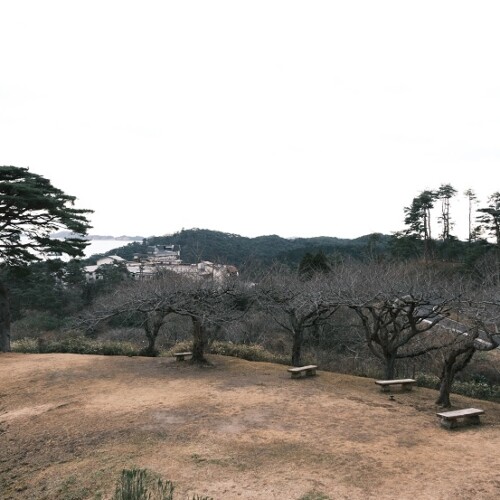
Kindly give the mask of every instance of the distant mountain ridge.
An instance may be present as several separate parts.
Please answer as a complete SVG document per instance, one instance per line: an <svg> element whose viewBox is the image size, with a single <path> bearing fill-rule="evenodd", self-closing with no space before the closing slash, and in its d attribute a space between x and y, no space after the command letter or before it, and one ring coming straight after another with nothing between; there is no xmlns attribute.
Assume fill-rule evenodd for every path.
<svg viewBox="0 0 500 500"><path fill-rule="evenodd" d="M144 236L129 236L125 235L114 237L116 236L104 235L97 235L89 234L83 239L90 240L97 240L134 241L142 241L144 238ZM74 237L79 238L82 236L76 234L69 231L61 231L51 234L51 238L70 238Z"/></svg>
<svg viewBox="0 0 500 500"><path fill-rule="evenodd" d="M111 236L103 235L88 235L88 239L93 240L105 240L126 241L141 241L145 238L142 236L128 236L124 235L115 237Z"/></svg>

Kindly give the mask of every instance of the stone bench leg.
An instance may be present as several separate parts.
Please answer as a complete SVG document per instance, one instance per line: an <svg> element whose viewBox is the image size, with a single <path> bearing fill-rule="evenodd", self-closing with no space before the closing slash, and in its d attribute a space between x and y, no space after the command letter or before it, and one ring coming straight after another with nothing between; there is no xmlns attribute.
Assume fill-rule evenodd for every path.
<svg viewBox="0 0 500 500"><path fill-rule="evenodd" d="M386 392L390 392L390 386L388 385L381 385L380 388L381 392L388 393Z"/></svg>
<svg viewBox="0 0 500 500"><path fill-rule="evenodd" d="M316 369L310 369L306 370L306 376L315 376L316 374Z"/></svg>
<svg viewBox="0 0 500 500"><path fill-rule="evenodd" d="M301 372L291 372L291 377L292 379L301 378L302 374Z"/></svg>
<svg viewBox="0 0 500 500"><path fill-rule="evenodd" d="M184 361L184 356L176 356L178 362L179 361Z"/></svg>
<svg viewBox="0 0 500 500"><path fill-rule="evenodd" d="M452 429L457 427L458 425L457 419L441 418L441 426L446 428L448 429Z"/></svg>
<svg viewBox="0 0 500 500"><path fill-rule="evenodd" d="M441 421L441 425L446 428L449 429L453 429L457 427L458 427L458 418L442 418ZM472 415L470 416L464 416L464 424L479 425L480 423L480 419L479 415Z"/></svg>
<svg viewBox="0 0 500 500"><path fill-rule="evenodd" d="M412 382L411 384L403 384L403 388L402 386L403 391L412 391L413 386Z"/></svg>
<svg viewBox="0 0 500 500"><path fill-rule="evenodd" d="M472 415L470 416L466 416L464 419L465 423L475 425L479 425L480 423L480 419L479 415Z"/></svg>

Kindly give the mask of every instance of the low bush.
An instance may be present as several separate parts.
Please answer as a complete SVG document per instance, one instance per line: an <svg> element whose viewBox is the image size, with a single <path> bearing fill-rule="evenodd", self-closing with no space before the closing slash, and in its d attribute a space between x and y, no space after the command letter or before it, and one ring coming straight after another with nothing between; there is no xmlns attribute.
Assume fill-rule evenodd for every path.
<svg viewBox="0 0 500 500"><path fill-rule="evenodd" d="M311 491L300 497L299 500L330 500L330 497L320 492L315 491Z"/></svg>
<svg viewBox="0 0 500 500"><path fill-rule="evenodd" d="M173 484L169 481L164 481L156 474L146 469L126 469L122 471L120 480L115 491L114 500L173 500L173 493L174 489Z"/></svg>
<svg viewBox="0 0 500 500"><path fill-rule="evenodd" d="M14 340L35 335L40 335L48 331L57 330L65 326L66 321L53 315L48 312L26 311L24 317L12 323L11 330L12 339Z"/></svg>
<svg viewBox="0 0 500 500"><path fill-rule="evenodd" d="M256 344L238 344L227 341L212 341L207 349L207 353L225 356L230 356L251 361L255 361L270 362L282 364L289 364L290 358L286 356L274 354L270 352L260 345ZM177 343L169 350L164 353L164 355L170 356L177 352L184 352L191 351L192 347L192 342L188 341L183 341Z"/></svg>
<svg viewBox="0 0 500 500"><path fill-rule="evenodd" d="M116 488L113 500L174 500L174 484L167 480L163 481L159 475L147 469L124 469ZM212 497L196 495L191 496L191 500L213 500Z"/></svg>
<svg viewBox="0 0 500 500"><path fill-rule="evenodd" d="M11 349L13 352L28 353L39 353L39 343L37 338L29 337L25 337L20 339L12 341L11 345Z"/></svg>
<svg viewBox="0 0 500 500"><path fill-rule="evenodd" d="M236 344L231 342L215 341L210 345L209 350L210 354L215 354L227 356L232 356L251 361L257 361L270 362L284 364L288 364L290 359L288 356L273 354L260 345L256 344Z"/></svg>
<svg viewBox="0 0 500 500"><path fill-rule="evenodd" d="M466 396L472 397L478 399L495 399L500 397L500 387L491 385L487 380L470 380L468 381L454 381L452 388L452 392Z"/></svg>
<svg viewBox="0 0 500 500"><path fill-rule="evenodd" d="M458 394L478 399L491 400L500 400L500 386L491 384L486 378L477 376L475 379L464 381L455 380L452 386L452 393ZM440 385L440 382L438 377L434 375L424 374L419 374L416 378L417 382L417 386L438 390Z"/></svg>
<svg viewBox="0 0 500 500"><path fill-rule="evenodd" d="M462 373L456 377L460 380L471 380L485 379L492 385L500 385L500 371L498 365L498 357L494 355L494 352L477 352L468 366L464 369Z"/></svg>
<svg viewBox="0 0 500 500"><path fill-rule="evenodd" d="M12 342L11 348L13 352L34 353L66 353L87 354L110 355L119 355L134 356L139 355L138 349L132 344L128 342L110 341L101 341L90 339L81 335L68 335L66 336L54 336L50 338L39 337L37 338L23 338Z"/></svg>
<svg viewBox="0 0 500 500"><path fill-rule="evenodd" d="M439 389L440 382L438 377L434 375L424 374L420 374L416 376L417 386L422 387L424 387L437 390L438 389Z"/></svg>

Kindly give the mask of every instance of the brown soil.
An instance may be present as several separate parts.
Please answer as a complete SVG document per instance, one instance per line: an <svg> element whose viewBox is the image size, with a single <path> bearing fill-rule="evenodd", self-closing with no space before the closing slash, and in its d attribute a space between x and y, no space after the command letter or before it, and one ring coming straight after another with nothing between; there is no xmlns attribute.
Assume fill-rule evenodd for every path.
<svg viewBox="0 0 500 500"><path fill-rule="evenodd" d="M302 498L363 499L500 499L500 413L498 404L453 396L456 407L479 407L486 411L480 426L466 426L450 431L440 427L434 403L435 391L419 388L407 393L393 391L394 399L380 392L372 380L319 371L319 376L292 381L284 366L216 356L209 357L214 366L202 368L168 358L138 358L71 355L26 355L13 353L0 355L0 498L5 499L59 499L110 498L122 468L147 468L174 482L180 500L195 492L219 499L275 499L296 500Z"/></svg>

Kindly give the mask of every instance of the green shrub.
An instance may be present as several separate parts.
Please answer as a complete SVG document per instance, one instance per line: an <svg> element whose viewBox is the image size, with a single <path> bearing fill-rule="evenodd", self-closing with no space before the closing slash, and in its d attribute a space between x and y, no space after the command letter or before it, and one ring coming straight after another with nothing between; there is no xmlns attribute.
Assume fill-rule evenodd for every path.
<svg viewBox="0 0 500 500"><path fill-rule="evenodd" d="M479 399L490 399L495 396L496 391L494 387L490 385L487 381L475 380L471 380L469 381L455 381L452 386L452 392L463 395Z"/></svg>
<svg viewBox="0 0 500 500"><path fill-rule="evenodd" d="M493 395L491 399L496 401L500 402L500 386L498 385L496 385L492 387L494 387L494 391Z"/></svg>
<svg viewBox="0 0 500 500"><path fill-rule="evenodd" d="M299 500L330 500L330 497L320 492L315 491L311 491L300 497Z"/></svg>
<svg viewBox="0 0 500 500"><path fill-rule="evenodd" d="M99 344L98 354L107 355L120 355L133 356L140 355L137 349L131 342L107 341L102 341L97 343Z"/></svg>
<svg viewBox="0 0 500 500"><path fill-rule="evenodd" d="M417 385L417 386L422 387L424 387L432 389L439 389L440 382L438 377L433 375L425 374L420 374L416 377Z"/></svg>
<svg viewBox="0 0 500 500"><path fill-rule="evenodd" d="M13 352L28 353L39 353L39 344L37 338L29 338L25 337L18 340L12 341L11 345L11 349Z"/></svg>
<svg viewBox="0 0 500 500"><path fill-rule="evenodd" d="M169 481L164 481L154 473L146 469L126 469L122 471L120 480L115 491L114 500L173 500L174 485Z"/></svg>
<svg viewBox="0 0 500 500"><path fill-rule="evenodd" d="M116 488L113 500L174 500L174 485L169 481L164 481L155 473L147 469L135 469L126 469L122 471L120 480ZM210 497L196 494L191 497L194 500L214 500Z"/></svg>
<svg viewBox="0 0 500 500"><path fill-rule="evenodd" d="M11 329L12 339L16 339L29 336L42 334L44 332L57 330L61 328L65 325L65 320L57 317L47 312L29 311L26 312L26 316L13 322Z"/></svg>
<svg viewBox="0 0 500 500"><path fill-rule="evenodd" d="M475 376L473 379L465 381L454 380L451 391L453 393L462 395L478 399L483 399L487 400L500 398L500 386L492 385L485 377L479 376ZM437 376L425 374L421 374L416 377L418 387L419 386L437 390L440 384L439 378Z"/></svg>
<svg viewBox="0 0 500 500"><path fill-rule="evenodd" d="M262 346L258 344L239 344L228 341L214 341L208 346L207 351L210 354L215 354L225 356L230 356L251 361L256 361L269 362L283 364L289 364L290 360L289 356L274 354L267 350ZM192 342L188 341L183 341L177 343L169 350L163 354L169 356L176 352L192 351Z"/></svg>
<svg viewBox="0 0 500 500"><path fill-rule="evenodd" d="M251 361L256 361L271 362L285 364L289 363L289 358L282 355L277 355L270 352L260 345L256 344L237 344L230 342L216 341L211 344L208 351L213 354L236 357Z"/></svg>
<svg viewBox="0 0 500 500"><path fill-rule="evenodd" d="M13 352L34 353L66 353L87 354L110 355L121 355L134 356L139 354L137 348L132 344L128 342L110 341L101 341L90 339L81 335L73 335L63 336L56 336L48 339L43 337L35 338L23 338L12 342L11 348Z"/></svg>

